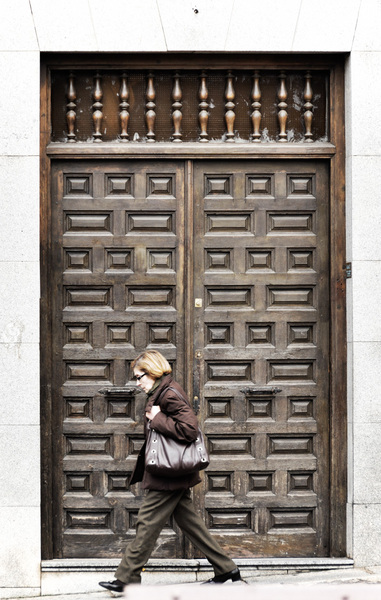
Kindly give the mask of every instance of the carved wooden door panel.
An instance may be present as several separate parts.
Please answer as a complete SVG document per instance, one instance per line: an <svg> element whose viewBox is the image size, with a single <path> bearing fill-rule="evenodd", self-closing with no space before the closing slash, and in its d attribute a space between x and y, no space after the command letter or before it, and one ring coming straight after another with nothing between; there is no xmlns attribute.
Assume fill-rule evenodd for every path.
<svg viewBox="0 0 381 600"><path fill-rule="evenodd" d="M195 395L200 399L201 416L211 452L211 462L204 476L204 488L197 492L200 506L204 506L207 524L232 556L323 556L328 554L329 403L328 374L329 357L328 174L324 163L311 162L250 160L229 162L201 162L195 165L194 316Z"/></svg>
<svg viewBox="0 0 381 600"><path fill-rule="evenodd" d="M113 161L59 162L53 167L52 212L53 267L52 272L53 358L53 408L55 483L54 531L56 556L73 557L100 557L117 556L134 533L136 517L140 503L139 486L129 486L129 478L143 439L142 416L146 394L136 395L125 387L131 378L130 361L145 348L160 348L174 366L175 376L182 382L184 370L184 256L184 163L165 162ZM183 556L183 538L179 536L174 523L170 523L161 536L159 556Z"/></svg>
<svg viewBox="0 0 381 600"><path fill-rule="evenodd" d="M328 277L328 174L324 162L300 161L199 161L194 163L194 183L185 194L183 161L92 160L55 162L52 180L52 268L53 362L54 499L55 557L117 557L132 535L141 500L139 486L129 486L129 478L143 439L142 418L145 396L129 389L130 361L146 347L159 349L173 365L175 377L184 385L192 354L194 358L193 397L200 405L199 417L206 433L212 460L201 486L195 489L196 501L204 511L207 524L232 556L311 556L328 554L328 361L329 294ZM164 530L154 556L169 557L193 556L173 521ZM186 231L191 238L189 245L195 252L184 254ZM193 222L185 222L185 215L192 215ZM192 310L194 320L185 327ZM192 307L184 299L192 297Z"/></svg>

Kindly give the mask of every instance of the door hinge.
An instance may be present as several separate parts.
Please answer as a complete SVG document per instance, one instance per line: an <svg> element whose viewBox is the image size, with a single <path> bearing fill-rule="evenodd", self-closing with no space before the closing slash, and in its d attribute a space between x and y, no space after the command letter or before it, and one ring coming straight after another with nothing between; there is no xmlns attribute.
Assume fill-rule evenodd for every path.
<svg viewBox="0 0 381 600"><path fill-rule="evenodd" d="M352 277L352 266L351 262L347 262L349 263L346 263L345 268L346 274L346 278L348 279Z"/></svg>

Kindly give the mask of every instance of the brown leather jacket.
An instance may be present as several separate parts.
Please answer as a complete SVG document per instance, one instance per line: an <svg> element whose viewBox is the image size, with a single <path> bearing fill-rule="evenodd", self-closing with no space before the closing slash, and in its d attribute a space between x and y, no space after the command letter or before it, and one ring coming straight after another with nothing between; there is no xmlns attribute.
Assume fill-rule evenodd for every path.
<svg viewBox="0 0 381 600"><path fill-rule="evenodd" d="M194 441L198 434L198 425L197 418L190 405L186 400L186 394L179 384L172 379L171 375L165 375L161 380L158 387L149 395L147 404L144 412L149 412L153 404L159 405L161 410L151 422L151 426L163 435L186 442ZM201 481L199 472L183 477L157 477L146 472L144 467L145 449L145 443L139 453L136 465L131 477L130 485L142 481L142 488L151 490L168 491L193 487ZM170 387L175 388L185 400L180 399ZM145 436L147 433L147 418L144 416Z"/></svg>

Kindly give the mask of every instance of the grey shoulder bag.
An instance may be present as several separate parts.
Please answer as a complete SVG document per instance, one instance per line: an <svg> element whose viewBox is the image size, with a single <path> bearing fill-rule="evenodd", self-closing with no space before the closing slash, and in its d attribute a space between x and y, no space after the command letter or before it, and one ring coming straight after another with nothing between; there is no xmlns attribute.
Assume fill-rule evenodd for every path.
<svg viewBox="0 0 381 600"><path fill-rule="evenodd" d="M151 427L149 422L148 429L145 457L145 468L147 472L155 476L175 478L185 476L206 468L209 464L209 458L202 433L199 427L197 440L189 443L183 443L163 435ZM175 388L167 388L172 391L180 398L185 401Z"/></svg>

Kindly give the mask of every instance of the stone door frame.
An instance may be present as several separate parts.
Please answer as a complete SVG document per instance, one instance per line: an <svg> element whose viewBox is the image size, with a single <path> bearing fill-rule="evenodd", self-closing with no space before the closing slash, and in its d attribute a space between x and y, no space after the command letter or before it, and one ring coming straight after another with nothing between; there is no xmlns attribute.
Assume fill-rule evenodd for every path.
<svg viewBox="0 0 381 600"><path fill-rule="evenodd" d="M86 55L43 55L41 66L41 324L41 398L42 484L42 555L44 559L54 558L51 533L55 516L52 511L53 473L52 448L54 444L50 379L52 354L49 289L49 259L52 242L49 226L50 220L50 166L53 158L98 158L102 155L114 158L133 157L138 158L188 158L196 159L225 157L230 159L237 158L315 158L328 159L330 164L330 257L331 328L330 341L330 385L331 409L330 413L331 455L330 465L331 485L330 517L331 525L330 556L346 556L347 449L346 328L345 183L344 97L344 63L340 56L324 55L271 56L226 54L218 55L151 55L147 54L127 55L92 54ZM236 67L254 60L258 69L259 56L261 68L304 67L313 64L330 70L330 142L314 144L230 144L178 144L127 145L103 144L63 144L50 142L50 98L51 90L50 73L53 68L67 68L80 65L84 68L128 63L146 68L153 61L159 61L168 68L180 68L190 64L200 68L211 62Z"/></svg>

